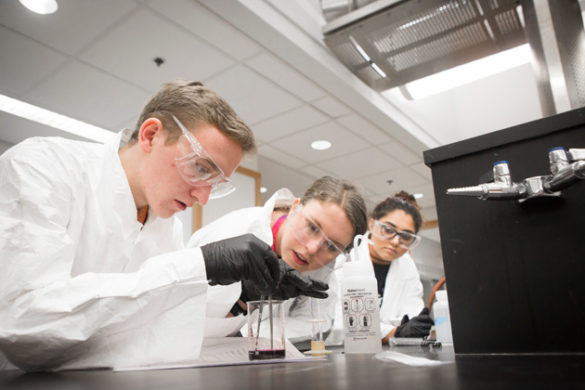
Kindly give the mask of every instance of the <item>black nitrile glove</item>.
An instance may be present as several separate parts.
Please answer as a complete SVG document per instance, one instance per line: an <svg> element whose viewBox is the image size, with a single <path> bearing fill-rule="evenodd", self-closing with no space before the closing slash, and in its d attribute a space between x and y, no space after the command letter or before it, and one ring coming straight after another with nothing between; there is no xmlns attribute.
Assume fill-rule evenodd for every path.
<svg viewBox="0 0 585 390"><path fill-rule="evenodd" d="M396 329L394 337L423 337L428 335L432 326L434 322L429 314L429 309L425 307L420 313L419 315L409 320L408 315L404 315L400 325Z"/></svg>
<svg viewBox="0 0 585 390"><path fill-rule="evenodd" d="M317 298L327 298L328 294L323 291L328 290L328 285L319 281L308 279L309 283L304 282L305 277L300 274L301 278L295 278L294 280L302 282L298 286L294 284L282 286L282 291L273 296L274 299L282 300L301 295L306 295ZM253 281L243 280L242 283L242 291L239 298L239 302L235 303L230 311L235 316L242 314L247 314L247 310L245 309L245 305L248 301L261 300L263 294L256 288Z"/></svg>
<svg viewBox="0 0 585 390"><path fill-rule="evenodd" d="M252 294L271 296L275 299L286 299L301 295L307 295L322 298L329 296L324 292L328 288L327 284L307 278L289 266L275 254L271 247L252 234L247 234L230 238L207 244L201 247L204 259L208 280L211 285L225 285L244 280L243 286Z"/></svg>
<svg viewBox="0 0 585 390"><path fill-rule="evenodd" d="M293 269L281 260L284 265L289 268L280 284L276 293L271 296L275 299L284 300L298 296L303 295L319 298L327 298L328 294L325 292L328 288L328 284L305 277L297 271ZM267 295L261 292L254 280L244 280L242 283L242 293L240 297L244 302L261 299L261 295Z"/></svg>

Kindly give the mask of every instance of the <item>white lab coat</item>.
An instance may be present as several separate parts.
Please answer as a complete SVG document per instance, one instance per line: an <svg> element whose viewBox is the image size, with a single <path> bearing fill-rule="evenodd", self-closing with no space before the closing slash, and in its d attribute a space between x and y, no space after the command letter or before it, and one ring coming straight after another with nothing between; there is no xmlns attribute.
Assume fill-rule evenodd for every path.
<svg viewBox="0 0 585 390"><path fill-rule="evenodd" d="M199 248L183 249L181 224L177 218L161 219L151 212L145 226L137 222L137 211L127 179L118 156L118 148L130 131L124 130L103 144L75 141L59 138L31 138L13 147L0 156L0 333L0 349L11 362L27 370L131 366L161 362L173 362L198 357L202 343L207 284L204 262Z"/></svg>
<svg viewBox="0 0 585 390"><path fill-rule="evenodd" d="M400 324L402 317L406 314L411 318L417 316L424 307L423 294L423 289L419 274L413 259L407 252L398 259L392 261L385 282L385 287L380 310L381 330L381 336L384 337L393 329Z"/></svg>
<svg viewBox="0 0 585 390"><path fill-rule="evenodd" d="M251 207L230 212L195 232L189 241L188 247L199 246L215 241L248 233L252 233L271 246L273 242L271 223L271 216L275 205L282 205L285 201L294 199L291 192L287 189L282 189L274 193L263 207ZM236 319L225 318L233 305L239 298L241 291L241 283L227 286L210 286L208 295L207 314L206 336L224 336L234 332L237 323ZM289 299L285 303L286 326L285 335L292 341L310 339L312 330L310 321L309 300L307 296L302 296ZM303 275L328 283L331 287L328 291L329 297L319 301L322 316L325 321L323 331L328 330L333 322L337 297L337 290L332 267L324 267L317 270L304 272ZM242 334L247 336L247 325L243 326L245 322L244 316L237 316L241 319L240 324Z"/></svg>
<svg viewBox="0 0 585 390"><path fill-rule="evenodd" d="M411 318L418 315L424 306L423 298L423 289L419 274L415 264L411 256L407 252L399 258L392 261L385 282L385 287L380 310L380 331L381 337L385 337L390 331L400 324L402 318L406 313ZM340 344L343 336L342 302L340 297L336 305L336 313L334 329L334 339L330 341L332 345ZM370 258L368 245L363 245L358 248L360 258ZM336 265L336 274L340 284L343 277L342 262ZM350 256L355 261L356 253L356 247L350 252ZM365 234L369 237L369 232Z"/></svg>

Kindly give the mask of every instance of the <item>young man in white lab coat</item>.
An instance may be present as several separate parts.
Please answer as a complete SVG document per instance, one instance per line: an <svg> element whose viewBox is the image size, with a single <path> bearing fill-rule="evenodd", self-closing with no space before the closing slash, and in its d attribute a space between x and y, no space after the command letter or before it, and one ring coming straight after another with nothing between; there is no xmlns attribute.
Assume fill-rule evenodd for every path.
<svg viewBox="0 0 585 390"><path fill-rule="evenodd" d="M135 131L125 130L115 135L103 145L57 138L31 138L0 155L0 316L0 367L7 364L2 354L13 364L25 370L39 370L90 367L120 367L186 360L198 357L203 339L207 284L229 284L241 280L251 280L268 294L285 297L303 294L322 296L327 286L312 281L294 271L275 255L269 246L249 234L195 248L184 249L180 222L172 215L196 203L204 205L209 197L226 195L233 188L229 178L245 153L255 149L252 132L223 99L198 82L175 81L164 85L144 108Z"/></svg>

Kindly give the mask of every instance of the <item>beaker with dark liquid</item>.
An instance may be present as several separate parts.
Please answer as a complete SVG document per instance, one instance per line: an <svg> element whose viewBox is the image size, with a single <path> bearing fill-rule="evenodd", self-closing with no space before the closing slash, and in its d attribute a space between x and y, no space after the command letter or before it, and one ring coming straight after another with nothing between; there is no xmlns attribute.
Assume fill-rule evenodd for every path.
<svg viewBox="0 0 585 390"><path fill-rule="evenodd" d="M274 359L281 359L285 357L285 332L284 301L267 299L247 302L248 312L248 325L249 357L250 360Z"/></svg>

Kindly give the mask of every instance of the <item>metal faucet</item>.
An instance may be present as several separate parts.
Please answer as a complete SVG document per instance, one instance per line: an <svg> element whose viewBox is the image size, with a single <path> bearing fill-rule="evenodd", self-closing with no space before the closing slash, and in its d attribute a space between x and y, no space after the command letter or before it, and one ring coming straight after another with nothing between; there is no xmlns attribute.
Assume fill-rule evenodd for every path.
<svg viewBox="0 0 585 390"><path fill-rule="evenodd" d="M551 175L529 177L518 183L511 181L511 176L507 160L494 163L493 170L494 182L467 187L452 188L447 190L447 195L455 195L476 197L483 200L489 199L502 200L517 199L522 202L531 198L545 196L560 196L560 191L581 179L585 179L585 149L571 149L567 152L564 147L556 147L549 150L549 158Z"/></svg>
<svg viewBox="0 0 585 390"><path fill-rule="evenodd" d="M447 190L447 195L456 195L476 197L483 200L490 199L498 199L502 200L523 198L526 193L526 189L524 185L520 183L513 183L507 161L499 161L493 164L493 173L494 181L489 183L481 184L474 186L466 187L452 188Z"/></svg>
<svg viewBox="0 0 585 390"><path fill-rule="evenodd" d="M549 157L550 167L552 175L545 179L543 184L545 191L552 192L561 190L582 179L585 179L585 149L571 149L567 152L564 147L557 147L549 150Z"/></svg>

